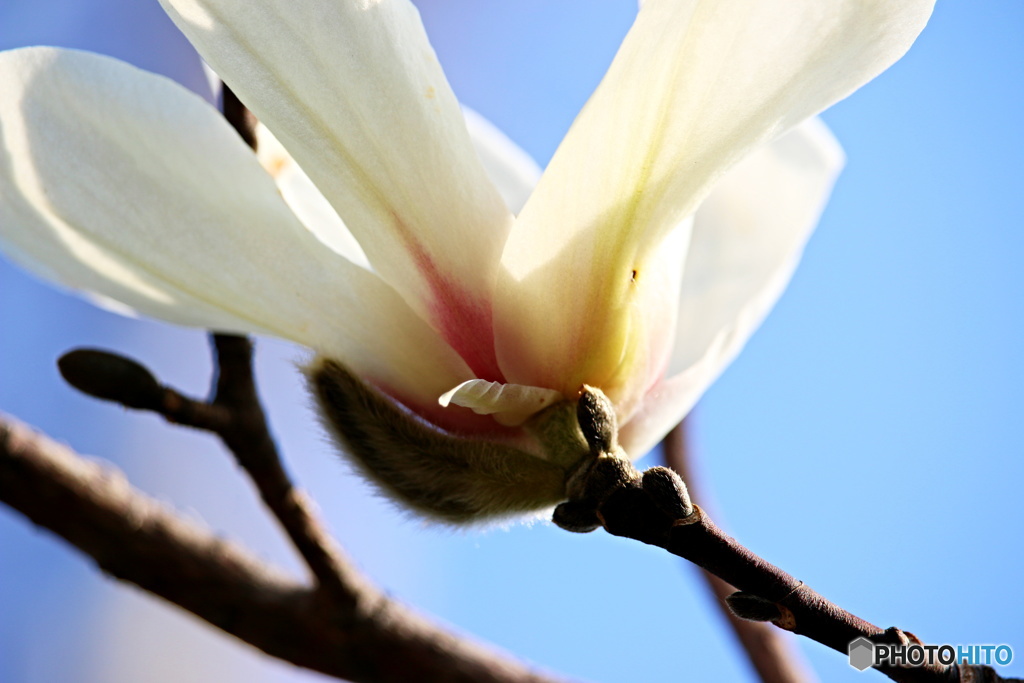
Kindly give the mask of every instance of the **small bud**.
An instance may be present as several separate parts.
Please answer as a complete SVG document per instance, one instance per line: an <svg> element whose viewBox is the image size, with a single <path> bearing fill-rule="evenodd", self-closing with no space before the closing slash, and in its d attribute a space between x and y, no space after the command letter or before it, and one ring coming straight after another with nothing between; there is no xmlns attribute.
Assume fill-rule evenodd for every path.
<svg viewBox="0 0 1024 683"><path fill-rule="evenodd" d="M731 612L739 618L751 621L768 622L779 619L783 614L778 605L754 594L740 591L732 594L726 598L726 602Z"/></svg>
<svg viewBox="0 0 1024 683"><path fill-rule="evenodd" d="M129 408L151 410L158 410L163 396L163 388L149 370L136 361L114 353L93 349L77 349L63 355L58 361L58 367L64 379L73 387L86 394L99 399L115 402Z"/></svg>
<svg viewBox="0 0 1024 683"><path fill-rule="evenodd" d="M673 519L682 519L688 517L694 510L685 484L679 475L669 468L658 466L644 470L642 477L642 487L650 496L652 501L659 509Z"/></svg>
<svg viewBox="0 0 1024 683"><path fill-rule="evenodd" d="M458 524L505 518L547 508L565 499L565 467L503 442L462 438L442 432L419 419L353 374L342 363L319 357L307 370L310 387L318 403L324 421L353 463L374 482L382 493L433 519Z"/></svg>
<svg viewBox="0 0 1024 683"><path fill-rule="evenodd" d="M592 502L582 501L568 501L555 507L552 517L552 522L561 528L571 532L580 533L588 533L600 527L601 523Z"/></svg>
<svg viewBox="0 0 1024 683"><path fill-rule="evenodd" d="M625 487L638 484L639 475L627 459L616 456L602 456L593 462L586 476L583 491L583 497L599 500L603 500L616 490Z"/></svg>
<svg viewBox="0 0 1024 683"><path fill-rule="evenodd" d="M581 431L594 454L609 453L617 449L617 424L614 407L611 402L600 389L584 385L577 406L577 418Z"/></svg>

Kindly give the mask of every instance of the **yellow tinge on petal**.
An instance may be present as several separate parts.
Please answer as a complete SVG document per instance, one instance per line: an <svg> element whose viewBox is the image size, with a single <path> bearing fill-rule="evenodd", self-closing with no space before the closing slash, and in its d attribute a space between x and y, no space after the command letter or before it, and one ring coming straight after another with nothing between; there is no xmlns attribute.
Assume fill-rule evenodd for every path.
<svg viewBox="0 0 1024 683"><path fill-rule="evenodd" d="M907 50L931 13L933 0L647 0L600 87L583 110L516 219L486 174L496 159L475 152L463 116L409 0L159 0L199 51L282 143L267 164L273 180L214 109L172 84L106 58L43 48L0 54L0 248L35 272L166 320L224 331L281 335L317 351L307 375L328 427L382 491L422 514L457 523L540 510L565 498L567 477L591 451L576 421L575 400L584 384L612 399L623 445L637 456L676 423L741 347L785 285L841 163L828 138L803 122L883 71ZM521 158L505 167L499 184L518 190L536 171ZM477 126L496 151L509 141ZM508 202L517 209L526 191Z"/></svg>
<svg viewBox="0 0 1024 683"><path fill-rule="evenodd" d="M504 251L495 304L497 358L508 381L565 390L581 380L601 388L615 403L625 421L637 397L656 380L665 342L656 335L672 336L675 291L644 289L653 272L659 287L678 280L684 265L686 240L672 233L695 212L720 178L744 156L845 96L892 64L907 50L931 13L932 0L758 0L647 0L603 80L574 123L513 227ZM675 249L674 260L662 253Z"/></svg>

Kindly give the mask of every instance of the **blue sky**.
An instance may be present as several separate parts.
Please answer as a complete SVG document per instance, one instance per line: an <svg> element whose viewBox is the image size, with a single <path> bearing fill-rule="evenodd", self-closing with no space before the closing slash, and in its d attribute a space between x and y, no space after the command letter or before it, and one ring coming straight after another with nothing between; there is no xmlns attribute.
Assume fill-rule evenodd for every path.
<svg viewBox="0 0 1024 683"><path fill-rule="evenodd" d="M1019 654L1007 673L1024 676L1024 599L1019 588L1024 396L1024 237L1023 233L1024 7L1018 0L940 1L930 24L905 60L823 116L845 147L849 163L790 288L766 323L696 409L692 428L702 478L721 524L748 546L849 610L882 626L900 625L930 642L1011 644ZM348 473L318 430L293 365L303 352L269 340L259 346L259 372L274 426L297 477L317 497L325 516L358 564L393 595L461 629L554 671L595 681L752 680L691 568L660 551L602 534L574 536L544 524L478 533L430 528L394 512ZM109 315L0 264L0 407L86 452L115 462L142 488L285 566L299 566L229 461L212 440L76 395L56 375L54 359L72 346L103 345L144 359L165 379L192 393L203 394L210 366L203 334ZM0 681L138 681L173 663L171 680L307 681L319 678L267 660L135 591L112 583L76 554L6 510L0 510ZM543 165L603 73L632 17L631 1L421 2L429 33L458 96L498 125ZM13 0L0 8L0 48L43 43L81 47L116 55L198 87L201 77L153 3ZM882 679L850 669L841 656L804 641L800 648L823 681Z"/></svg>

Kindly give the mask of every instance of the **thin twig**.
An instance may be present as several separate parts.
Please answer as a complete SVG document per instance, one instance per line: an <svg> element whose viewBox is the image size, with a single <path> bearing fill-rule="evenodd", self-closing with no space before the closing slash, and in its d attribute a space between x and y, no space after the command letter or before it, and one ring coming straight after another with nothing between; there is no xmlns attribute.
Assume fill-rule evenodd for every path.
<svg viewBox="0 0 1024 683"><path fill-rule="evenodd" d="M225 118L235 129L247 144L255 150L257 145L256 129L257 119L245 106L228 86L222 82L221 93L221 109Z"/></svg>
<svg viewBox="0 0 1024 683"><path fill-rule="evenodd" d="M252 344L247 338L227 335L212 335L214 366L217 370L209 402L193 399L159 382L148 369L137 362L110 352L88 349L75 350L60 358L59 367L64 377L73 386L91 395L132 408L155 412L170 422L211 432L220 438L255 485L264 503L278 521L314 576L319 588L331 593L335 601L348 602L357 599L351 588L362 580L350 568L341 551L316 517L306 495L295 487L284 467L269 429L258 397L252 372Z"/></svg>
<svg viewBox="0 0 1024 683"><path fill-rule="evenodd" d="M777 628L766 622L752 621L740 618L729 609L726 599L736 592L736 588L703 568L700 573L721 610L762 683L808 683L814 679L800 663L790 645ZM700 494L691 464L691 450L688 446L686 424L685 420L670 432L662 444L666 464L680 475L687 486L692 497L706 501L706 496Z"/></svg>
<svg viewBox="0 0 1024 683"><path fill-rule="evenodd" d="M161 597L271 655L309 669L347 680L378 683L406 683L410 681L435 681L439 683L554 683L554 679L533 672L520 664L442 630L363 583L348 587L360 597L350 605L339 605L323 593L300 584L269 567L238 546L220 538L132 488L120 473L82 458L61 445L6 416L0 415L0 500L92 557L103 571Z"/></svg>
<svg viewBox="0 0 1024 683"><path fill-rule="evenodd" d="M219 411L226 417L222 424L205 426L220 437L255 484L264 502L279 522L313 573L322 589L332 592L337 600L353 599L345 586L360 579L349 567L340 549L318 520L308 497L294 486L284 467L269 429L256 388L252 362L252 343L243 337L212 333L217 374L212 400L206 406L209 411ZM221 86L221 109L225 118L254 151L257 147L257 119L223 81ZM203 424L183 422L180 415L173 417L164 412L166 418L203 429Z"/></svg>
<svg viewBox="0 0 1024 683"><path fill-rule="evenodd" d="M211 409L222 409L229 415L228 421L217 433L255 484L263 501L278 521L314 575L320 587L333 593L337 600L355 600L351 586L362 580L351 568L341 550L316 516L307 495L295 487L284 467L271 434L256 390L252 365L252 344L247 338L224 335L212 335L218 372Z"/></svg>

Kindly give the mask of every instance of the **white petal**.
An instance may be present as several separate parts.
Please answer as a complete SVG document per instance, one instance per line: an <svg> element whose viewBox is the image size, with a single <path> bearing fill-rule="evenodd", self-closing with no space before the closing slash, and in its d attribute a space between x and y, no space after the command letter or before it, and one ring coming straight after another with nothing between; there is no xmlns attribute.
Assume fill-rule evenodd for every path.
<svg viewBox="0 0 1024 683"><path fill-rule="evenodd" d="M542 170L532 158L493 124L474 110L462 107L469 133L477 153L489 177L500 193L511 211L516 214L522 209L541 176Z"/></svg>
<svg viewBox="0 0 1024 683"><path fill-rule="evenodd" d="M327 200L272 133L261 122L257 127L258 155L263 166L274 178L282 195L290 207L309 229L330 247L350 260L369 268L369 262L358 242ZM464 106L462 110L475 149L488 175L511 210L518 213L541 176L541 170L534 160L484 117Z"/></svg>
<svg viewBox="0 0 1024 683"><path fill-rule="evenodd" d="M583 352L577 348L580 338L597 339L586 330L602 324L605 338L627 338L621 330L629 320L597 321L602 302L618 303L628 295L632 270L643 272L664 234L693 212L724 172L747 153L853 91L897 60L908 48L930 15L933 0L651 0L645 3L603 82L580 114L517 220L502 259L508 274L502 278L495 310L496 329L521 326L529 332L499 343L499 361L509 381L536 384L540 367L562 364L568 369Z"/></svg>
<svg viewBox="0 0 1024 683"><path fill-rule="evenodd" d="M748 157L724 176L697 212L683 280L681 301L669 378L644 399L643 413L633 418L623 429L623 441L639 457L680 421L739 351L770 310L787 284L824 207L844 160L841 148L820 120L813 118Z"/></svg>
<svg viewBox="0 0 1024 683"><path fill-rule="evenodd" d="M747 318L755 326L765 316L789 279L816 224L844 162L842 150L823 122L814 118L751 155L724 176L696 214L692 241L685 267L680 312L670 374L684 371L705 356L713 340L729 327L736 327L736 319L756 301L758 310ZM752 328L732 335L739 345L753 332Z"/></svg>
<svg viewBox="0 0 1024 683"><path fill-rule="evenodd" d="M620 420L628 420L645 392L665 374L672 346L672 332L675 327L684 261L689 243L692 220L683 220L643 259L638 259L633 271L623 274L628 283L623 292L617 289L618 282L608 279L604 282L559 282L556 289L539 291L532 305L549 311L549 318L543 320L531 319L530 300L503 297L505 290L499 290L498 302L515 301L521 308L505 308L501 317L497 317L495 334L504 370L511 382L556 389L567 395L575 393L584 384L600 387L613 402ZM565 328L561 315L573 316L571 334L565 337L552 337L546 327ZM564 311L550 311L550 301L574 300ZM589 252L586 245L573 246L585 257ZM531 288L532 282L521 281L508 285Z"/></svg>
<svg viewBox="0 0 1024 683"><path fill-rule="evenodd" d="M256 127L257 145L257 155L262 165L274 179L282 196L288 205L308 229L329 247L352 262L369 269L370 265L360 245L331 205L271 132L261 122Z"/></svg>
<svg viewBox="0 0 1024 683"><path fill-rule="evenodd" d="M537 412L565 398L560 392L538 387L510 384L474 379L462 383L441 395L438 400L440 406L447 407L452 404L472 409L476 413L482 415L493 415L499 423L508 426L518 425Z"/></svg>
<svg viewBox="0 0 1024 683"><path fill-rule="evenodd" d="M252 153L212 107L171 81L99 55L46 48L29 48L0 54L0 228L0 247L18 263L62 284L113 299L147 315L178 323L223 331L268 333L311 346L404 396L433 402L439 393L472 375L458 357L381 280L323 247L290 212Z"/></svg>
<svg viewBox="0 0 1024 683"><path fill-rule="evenodd" d="M214 69L280 140L329 201L359 241L374 270L401 293L419 313L434 324L480 376L499 375L491 338L491 295L500 254L512 217L484 172L470 142L459 106L428 42L417 12L408 0L288 0L160 0L167 11Z"/></svg>
<svg viewBox="0 0 1024 683"><path fill-rule="evenodd" d="M619 436L620 445L631 458L635 460L647 454L673 428L679 424L696 402L705 387L709 386L713 379L710 365L697 364L688 372L678 374L655 385L645 397L642 410L634 415L628 423L620 427Z"/></svg>

